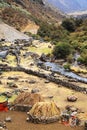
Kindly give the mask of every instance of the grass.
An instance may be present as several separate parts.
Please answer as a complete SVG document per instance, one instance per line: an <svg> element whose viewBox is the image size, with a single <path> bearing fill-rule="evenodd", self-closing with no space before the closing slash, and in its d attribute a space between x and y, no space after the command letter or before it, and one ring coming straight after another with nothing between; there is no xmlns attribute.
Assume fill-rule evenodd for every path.
<svg viewBox="0 0 87 130"><path fill-rule="evenodd" d="M48 48L43 48L45 47L39 48L33 47L29 47L29 49L28 50L32 52L37 52L39 54L43 54L41 53L47 54L52 52L52 49Z"/></svg>
<svg viewBox="0 0 87 130"><path fill-rule="evenodd" d="M71 66L71 70L75 72L76 73L81 73L86 74L87 72L87 70L85 69L83 69L79 67Z"/></svg>
<svg viewBox="0 0 87 130"><path fill-rule="evenodd" d="M12 55L8 55L6 58L9 65L12 66L16 66L17 65L16 58L16 57Z"/></svg>
<svg viewBox="0 0 87 130"><path fill-rule="evenodd" d="M14 102L14 101L17 97L17 95L15 94L10 98L7 100L10 102ZM5 102L7 98L5 97L7 96L2 96L1 94L0 98L0 102Z"/></svg>
<svg viewBox="0 0 87 130"><path fill-rule="evenodd" d="M17 10L25 14L30 16L31 14L31 12L30 14L28 10L27 12L27 10L20 7L18 7L14 5L12 5L12 8Z"/></svg>
<svg viewBox="0 0 87 130"><path fill-rule="evenodd" d="M11 98L10 97L8 101L10 102L14 102L14 101L17 97L17 95L15 93Z"/></svg>

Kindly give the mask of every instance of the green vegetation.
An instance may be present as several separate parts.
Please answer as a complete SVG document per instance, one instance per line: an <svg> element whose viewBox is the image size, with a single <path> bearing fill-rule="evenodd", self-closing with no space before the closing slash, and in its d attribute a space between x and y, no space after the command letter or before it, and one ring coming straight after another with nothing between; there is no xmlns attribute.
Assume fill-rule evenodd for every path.
<svg viewBox="0 0 87 130"><path fill-rule="evenodd" d="M78 58L78 62L79 62L83 64L87 65L87 49L84 49L84 50L81 54L80 58Z"/></svg>
<svg viewBox="0 0 87 130"><path fill-rule="evenodd" d="M55 46L53 52L53 54L56 58L60 58L65 59L70 63L72 63L74 58L73 57L73 53L78 51L80 55L79 59L78 57L78 62L80 62L82 64L87 65L87 19L83 20L83 19L70 18L66 18L62 21L61 25L55 24L55 22L49 22L48 18L46 19L42 18L42 14L39 16L38 12L40 12L40 10L37 11L35 15L34 14L32 8L28 11L29 10L25 7L26 8L22 8L22 6L16 6L16 4L13 4L13 5L6 2L4 1L6 0L0 0L0 9L2 10L0 13L0 18L4 20L4 22L9 23L9 25L16 27L16 29L21 30L21 27L23 27L27 25L29 21L29 20L34 21L37 25L41 26L40 27L37 34L36 35L28 34L29 35L33 37L35 39L42 39L45 41L51 41ZM34 8L37 5L39 4L35 3L35 0L31 0L34 4ZM45 54L46 53L48 52L49 53L53 51L51 51L44 49ZM42 0L36 0L41 4L43 4ZM15 60L16 59L12 58L13 59L13 63L10 59L10 63L11 61L13 65ZM35 50L35 48L31 48L31 50ZM41 53L42 51L42 50L38 52ZM33 5L32 3L31 6ZM41 12L44 13L43 11Z"/></svg>
<svg viewBox="0 0 87 130"><path fill-rule="evenodd" d="M40 23L40 27L38 31L38 36L42 37L45 41L50 41L55 44L54 51L53 49L53 54L56 58L60 58L65 59L68 61L66 62L72 63L74 59L73 54L78 51L81 56L80 57L78 60L81 64L87 65L87 20L77 19L72 18L68 18L63 20L61 25L57 26L56 26L53 24L49 24L45 22Z"/></svg>
<svg viewBox="0 0 87 130"><path fill-rule="evenodd" d="M9 7L9 4L5 2L3 1L5 0L0 0L0 8Z"/></svg>
<svg viewBox="0 0 87 130"><path fill-rule="evenodd" d="M63 59L67 58L67 57L71 52L71 46L67 43L62 43L64 42L60 43L62 42L58 43L54 48L53 53L54 54L56 58L63 58Z"/></svg>
<svg viewBox="0 0 87 130"><path fill-rule="evenodd" d="M0 94L0 101L1 103L6 101L6 97L5 96L1 96Z"/></svg>
<svg viewBox="0 0 87 130"><path fill-rule="evenodd" d="M68 19L63 20L62 25L64 28L70 32L74 32L76 29L78 27L82 24L83 20L81 19L67 18Z"/></svg>
<svg viewBox="0 0 87 130"><path fill-rule="evenodd" d="M70 64L68 63L63 66L65 70L70 71Z"/></svg>
<svg viewBox="0 0 87 130"><path fill-rule="evenodd" d="M61 40L65 39L65 36L67 40L67 33L69 33L65 30L64 29L62 26L56 26L52 24L44 23L40 23L40 27L38 31L38 35L39 35L46 41L52 41L57 42Z"/></svg>

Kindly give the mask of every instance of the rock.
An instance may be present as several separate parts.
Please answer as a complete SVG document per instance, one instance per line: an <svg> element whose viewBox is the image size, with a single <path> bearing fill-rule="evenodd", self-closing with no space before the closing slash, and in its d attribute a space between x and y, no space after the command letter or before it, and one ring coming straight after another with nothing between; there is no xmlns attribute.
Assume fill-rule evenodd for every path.
<svg viewBox="0 0 87 130"><path fill-rule="evenodd" d="M40 58L41 61L46 62L47 60L47 58L45 54L43 53Z"/></svg>
<svg viewBox="0 0 87 130"><path fill-rule="evenodd" d="M8 54L8 50L4 50L6 51L0 51L0 57L2 58L6 58L7 54Z"/></svg>
<svg viewBox="0 0 87 130"><path fill-rule="evenodd" d="M38 67L41 67L44 63L39 61L37 64Z"/></svg>
<svg viewBox="0 0 87 130"><path fill-rule="evenodd" d="M14 110L25 112L27 112L33 107L30 105L24 105L18 104L14 106Z"/></svg>
<svg viewBox="0 0 87 130"><path fill-rule="evenodd" d="M31 90L31 93L35 93L39 92L39 89L35 88Z"/></svg>
<svg viewBox="0 0 87 130"><path fill-rule="evenodd" d="M48 45L48 48L52 48L52 46L50 45Z"/></svg>
<svg viewBox="0 0 87 130"><path fill-rule="evenodd" d="M0 84L2 84L2 81L0 81Z"/></svg>
<svg viewBox="0 0 87 130"><path fill-rule="evenodd" d="M72 112L76 112L80 110L79 109L73 106L68 105L64 108L67 108L65 109Z"/></svg>
<svg viewBox="0 0 87 130"><path fill-rule="evenodd" d="M34 63L30 63L30 66L34 66Z"/></svg>
<svg viewBox="0 0 87 130"><path fill-rule="evenodd" d="M12 122L12 121L11 117L6 117L5 121L8 122Z"/></svg>
<svg viewBox="0 0 87 130"><path fill-rule="evenodd" d="M6 129L6 123L2 121L0 121L0 130L4 130L5 127Z"/></svg>
<svg viewBox="0 0 87 130"><path fill-rule="evenodd" d="M87 130L87 119L85 122L85 127Z"/></svg>
<svg viewBox="0 0 87 130"><path fill-rule="evenodd" d="M28 90L28 87L24 87L23 90Z"/></svg>
<svg viewBox="0 0 87 130"><path fill-rule="evenodd" d="M29 122L29 118L27 116L26 121Z"/></svg>
<svg viewBox="0 0 87 130"><path fill-rule="evenodd" d="M72 107L69 109L73 112L78 111L78 108L74 107Z"/></svg>
<svg viewBox="0 0 87 130"><path fill-rule="evenodd" d="M73 96L68 96L67 99L67 101L72 102L73 102L77 101L77 97L72 95Z"/></svg>
<svg viewBox="0 0 87 130"><path fill-rule="evenodd" d="M48 96L48 98L52 99L54 96Z"/></svg>
<svg viewBox="0 0 87 130"><path fill-rule="evenodd" d="M37 82L34 80L29 81L30 84L35 84Z"/></svg>
<svg viewBox="0 0 87 130"><path fill-rule="evenodd" d="M8 79L11 80L18 80L18 78L13 76L9 76Z"/></svg>
<svg viewBox="0 0 87 130"><path fill-rule="evenodd" d="M50 83L50 81L49 80L45 80L44 84L45 83Z"/></svg>
<svg viewBox="0 0 87 130"><path fill-rule="evenodd" d="M8 86L11 88L18 88L18 86L14 83L6 83L10 85Z"/></svg>

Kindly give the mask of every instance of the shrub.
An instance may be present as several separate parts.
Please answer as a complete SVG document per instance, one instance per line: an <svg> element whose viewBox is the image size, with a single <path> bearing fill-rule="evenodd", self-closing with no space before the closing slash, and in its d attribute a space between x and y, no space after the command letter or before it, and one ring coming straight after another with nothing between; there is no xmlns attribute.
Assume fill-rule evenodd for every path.
<svg viewBox="0 0 87 130"><path fill-rule="evenodd" d="M87 65L87 49L83 49L85 50L81 53L81 55L78 59L77 61L85 65Z"/></svg>
<svg viewBox="0 0 87 130"><path fill-rule="evenodd" d="M65 19L62 23L62 26L67 30L70 32L74 32L76 28L75 21L74 23L74 19L70 18L72 19L67 19L69 18Z"/></svg>
<svg viewBox="0 0 87 130"><path fill-rule="evenodd" d="M56 58L61 58L65 59L71 52L71 46L67 43L61 43L61 42L57 44L54 48L53 53Z"/></svg>
<svg viewBox="0 0 87 130"><path fill-rule="evenodd" d="M63 66L65 70L71 71L70 70L70 64L68 63Z"/></svg>

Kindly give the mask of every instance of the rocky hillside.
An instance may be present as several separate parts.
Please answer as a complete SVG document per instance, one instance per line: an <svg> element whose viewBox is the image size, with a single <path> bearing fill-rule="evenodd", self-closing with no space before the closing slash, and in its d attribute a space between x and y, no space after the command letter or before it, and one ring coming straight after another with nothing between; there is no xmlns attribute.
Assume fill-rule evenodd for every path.
<svg viewBox="0 0 87 130"><path fill-rule="evenodd" d="M11 27L8 25L1 22L0 23L0 39L6 39L4 40L12 42L17 39L23 40L21 39L29 40L29 37L21 32L20 32L12 27Z"/></svg>
<svg viewBox="0 0 87 130"><path fill-rule="evenodd" d="M26 30L27 26L29 27L30 25L30 28L27 30L31 29L32 31L30 24L31 26L33 23L33 26L31 27L38 29L38 26L35 25L40 25L41 22L54 23L59 23L64 17L64 15L59 11L57 11L50 7L46 6L42 0L0 0L0 18L6 23L10 25L15 27L17 29L22 31L23 30L27 31ZM35 30L34 30L35 32L37 31Z"/></svg>

